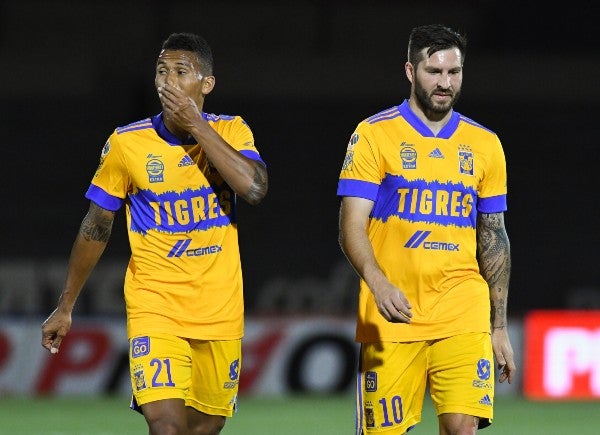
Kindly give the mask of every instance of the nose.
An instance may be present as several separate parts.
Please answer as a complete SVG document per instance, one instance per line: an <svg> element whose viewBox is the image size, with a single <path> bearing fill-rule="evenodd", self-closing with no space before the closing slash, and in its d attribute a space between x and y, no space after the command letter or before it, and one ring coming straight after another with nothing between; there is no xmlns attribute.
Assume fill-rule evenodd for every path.
<svg viewBox="0 0 600 435"><path fill-rule="evenodd" d="M443 73L439 75L438 86L445 89L446 89L450 87L450 75L447 73Z"/></svg>
<svg viewBox="0 0 600 435"><path fill-rule="evenodd" d="M168 85L175 86L176 84L176 75L174 72L170 71L169 71L166 76L166 78L165 80Z"/></svg>
<svg viewBox="0 0 600 435"><path fill-rule="evenodd" d="M158 75L157 73L156 82L158 86L167 84L171 86L176 86L177 80L177 74L174 72L170 71L166 71Z"/></svg>

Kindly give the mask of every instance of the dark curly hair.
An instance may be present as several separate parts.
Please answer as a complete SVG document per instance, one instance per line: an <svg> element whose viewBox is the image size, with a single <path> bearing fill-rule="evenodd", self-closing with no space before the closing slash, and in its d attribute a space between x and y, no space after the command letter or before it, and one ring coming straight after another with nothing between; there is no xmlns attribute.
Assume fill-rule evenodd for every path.
<svg viewBox="0 0 600 435"><path fill-rule="evenodd" d="M193 52L197 55L203 75L213 75L213 57L211 48L205 39L198 35L191 33L173 33L162 43L162 50L181 50Z"/></svg>

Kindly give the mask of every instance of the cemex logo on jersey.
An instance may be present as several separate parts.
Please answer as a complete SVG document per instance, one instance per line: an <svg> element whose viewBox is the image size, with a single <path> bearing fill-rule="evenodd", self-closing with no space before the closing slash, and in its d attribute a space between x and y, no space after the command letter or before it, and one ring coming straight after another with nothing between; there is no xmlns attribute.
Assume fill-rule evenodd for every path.
<svg viewBox="0 0 600 435"><path fill-rule="evenodd" d="M181 240L178 240L166 257L180 257L184 254L189 257L207 255L217 253L222 251L222 245L217 245L188 249L188 248L192 241L192 239L185 239Z"/></svg>
<svg viewBox="0 0 600 435"><path fill-rule="evenodd" d="M418 230L411 237L404 246L406 248L415 249L420 248L428 250L453 251L459 251L459 244L445 242L431 241L425 241L431 233L431 231L424 231Z"/></svg>

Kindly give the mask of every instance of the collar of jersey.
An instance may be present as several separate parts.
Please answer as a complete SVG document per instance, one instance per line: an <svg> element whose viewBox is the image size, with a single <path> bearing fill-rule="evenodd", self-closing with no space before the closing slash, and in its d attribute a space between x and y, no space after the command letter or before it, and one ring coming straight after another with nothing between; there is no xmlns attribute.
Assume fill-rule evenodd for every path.
<svg viewBox="0 0 600 435"><path fill-rule="evenodd" d="M424 123L423 123L411 109L407 99L402 104L398 106L398 111L404 119L424 137L436 137L444 139L449 139L456 130L460 120L460 116L457 112L453 111L451 117L445 126L440 131L436 136Z"/></svg>
<svg viewBox="0 0 600 435"><path fill-rule="evenodd" d="M173 146L184 145L193 145L197 144L196 139L190 135L186 140L182 140L177 137L169 131L166 127L164 123L163 116L162 112L152 117L152 123L154 128L159 136L169 144ZM206 113L202 112L203 119L207 120Z"/></svg>

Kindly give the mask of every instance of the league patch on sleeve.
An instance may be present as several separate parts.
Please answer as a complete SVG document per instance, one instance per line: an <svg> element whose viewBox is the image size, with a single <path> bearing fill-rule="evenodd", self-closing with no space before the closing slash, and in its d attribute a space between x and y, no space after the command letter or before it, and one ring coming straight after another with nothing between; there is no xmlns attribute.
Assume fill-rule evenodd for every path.
<svg viewBox="0 0 600 435"><path fill-rule="evenodd" d="M143 356L148 355L150 351L150 340L148 336L144 336L142 337L136 337L131 340L131 352L132 358L137 358Z"/></svg>
<svg viewBox="0 0 600 435"><path fill-rule="evenodd" d="M342 170L347 171L352 171L354 152L353 150L360 137L358 133L354 132L351 137L348 144L344 161L342 166Z"/></svg>
<svg viewBox="0 0 600 435"><path fill-rule="evenodd" d="M101 151L101 158L103 158L109 153L110 149L110 142L111 141L107 140Z"/></svg>
<svg viewBox="0 0 600 435"><path fill-rule="evenodd" d="M349 142L347 146L347 151L353 151L351 150L355 147L354 146L358 141L360 137L358 133L354 132L350 138Z"/></svg>

